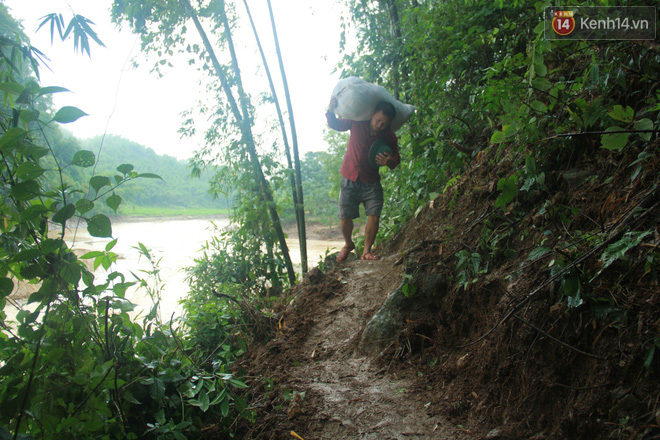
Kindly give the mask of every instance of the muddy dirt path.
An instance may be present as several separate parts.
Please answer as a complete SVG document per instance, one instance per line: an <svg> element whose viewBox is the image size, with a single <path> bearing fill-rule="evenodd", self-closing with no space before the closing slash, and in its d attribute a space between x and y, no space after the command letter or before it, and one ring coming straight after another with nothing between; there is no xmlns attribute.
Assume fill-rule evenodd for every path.
<svg viewBox="0 0 660 440"><path fill-rule="evenodd" d="M471 439L465 432L429 411L430 401L425 401L425 395L414 390L411 380L390 372L386 360L362 352L359 347L359 337L365 325L391 292L401 283L401 266L393 266L397 256L388 256L377 262L352 260L334 268L323 277L324 295L317 295L318 301L308 301L299 312L314 315L313 324L306 329L307 334L300 339L293 368L288 371L290 389L301 396L290 401L287 417L290 429L305 440L370 439L376 440L399 439L419 440L426 439Z"/></svg>

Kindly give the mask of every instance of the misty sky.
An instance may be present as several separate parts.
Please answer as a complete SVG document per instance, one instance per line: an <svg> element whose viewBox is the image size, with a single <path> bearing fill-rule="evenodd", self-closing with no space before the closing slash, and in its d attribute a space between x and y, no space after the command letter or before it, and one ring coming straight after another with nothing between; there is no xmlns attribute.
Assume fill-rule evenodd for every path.
<svg viewBox="0 0 660 440"><path fill-rule="evenodd" d="M198 82L199 74L182 58L159 79L156 74L149 72L154 61L140 54L140 40L127 29L119 30L110 23L109 12L111 0L3 0L13 16L21 21L32 43L50 58L49 69L41 68L41 86L66 86L72 93L55 94L54 100L57 107L72 105L78 107L90 115L64 127L81 139L104 134L117 134L153 149L159 154L166 154L182 159L189 158L203 140L199 138L182 140L177 132L182 118L179 113L194 107L204 92ZM324 113L332 90L339 76L331 72L339 57L339 8L331 2L320 2L312 0L272 0L293 106L301 153L325 149L321 136L325 125ZM96 23L95 29L107 47L100 47L92 42L91 57L74 53L72 40L63 43L57 40L51 46L50 29L45 27L36 33L41 17L53 12L61 13L67 21L75 11ZM265 79L256 66L259 58L251 31L236 35L242 72L248 93L255 95L269 88ZM274 53L268 10L265 0L249 0L249 4L266 51L269 55L269 67L277 84L281 84L278 65ZM283 92L278 90L281 106L286 109ZM241 2L237 2L239 14L245 15ZM136 70L132 65L132 60L140 64Z"/></svg>

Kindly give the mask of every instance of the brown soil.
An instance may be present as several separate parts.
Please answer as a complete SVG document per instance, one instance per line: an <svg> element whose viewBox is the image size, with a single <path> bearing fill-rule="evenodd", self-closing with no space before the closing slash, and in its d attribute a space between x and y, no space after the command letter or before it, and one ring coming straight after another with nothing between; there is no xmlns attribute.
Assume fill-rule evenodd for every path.
<svg viewBox="0 0 660 440"><path fill-rule="evenodd" d="M314 268L290 293L294 300L280 309L277 330L266 344L255 343L240 364L251 381L251 398L258 415L256 423L241 426L240 439L537 439L660 439L660 356L654 355L650 367L644 365L654 339L660 335L660 291L657 278L645 263L658 249L660 158L647 162L643 175L631 183L631 169L621 165L632 162L640 151L630 148L623 158L597 148L585 149L580 162L573 158L572 168L597 170L597 176L574 186L561 177L568 164L548 173L548 192L523 199L515 209L500 210L493 207L498 179L512 174L512 164L489 165L497 149L478 155L459 181L403 226L396 237L377 251L385 258L376 262L352 260L334 266L330 256L323 271ZM406 305L399 335L380 352L368 354L361 349L360 338L367 322L405 279L419 287ZM653 231L643 245L629 251L627 258L596 277L603 248L596 240L577 240L592 233L615 240L622 230ZM569 307L561 291L561 278L553 278L551 260L563 258L585 279L595 279L583 288L584 305ZM458 286L457 253L464 251L486 254L483 243L493 244L488 270L474 277L466 287ZM538 260L529 260L529 254L542 243L555 251ZM639 214L631 215L635 206L644 208ZM505 240L496 247L493 239Z"/></svg>
<svg viewBox="0 0 660 440"><path fill-rule="evenodd" d="M283 316L281 331L269 343L253 351L245 361L248 366L276 383L276 391L269 396L260 415L260 425L252 429L246 438L275 439L293 439L292 430L304 439L390 439L467 438L461 428L453 425L440 416L432 414L430 394L425 400L418 398L416 369L402 370L399 365L394 372L378 358L365 355L357 347L362 328L380 306L389 293L401 283L401 268L394 265L397 256L391 255L377 262L357 260L354 255L347 262L334 268L325 275L317 269L312 270L304 283L296 288L297 303Z"/></svg>

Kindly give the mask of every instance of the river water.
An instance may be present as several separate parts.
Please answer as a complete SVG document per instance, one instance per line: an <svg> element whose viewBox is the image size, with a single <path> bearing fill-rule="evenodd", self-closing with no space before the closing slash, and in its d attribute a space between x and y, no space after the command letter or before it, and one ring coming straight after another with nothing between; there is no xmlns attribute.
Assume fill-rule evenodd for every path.
<svg viewBox="0 0 660 440"><path fill-rule="evenodd" d="M221 230L230 224L225 217L212 217L214 218L121 220L112 222L113 237L119 239L112 251L118 255L117 263L109 270L120 272L126 276L126 281L133 281L132 272L145 279L150 278L144 271L152 270L149 262L136 248L140 242L150 250L151 254L158 263L160 277L162 282L161 305L161 316L166 322L173 315L180 316L182 310L179 301L189 293L184 268L194 265L194 258L201 255L202 246L214 235L213 223ZM72 229L67 232L65 239L78 255L91 251L103 251L111 239L89 236L83 224L76 230ZM310 268L314 267L325 254L328 248L332 252L339 250L344 243L337 240L322 240L308 239L307 254ZM136 305L136 313L146 313L152 306L152 301L143 289L130 288L125 297ZM300 270L300 256L297 238L287 238L293 264ZM95 273L99 282L105 281L105 271L100 267ZM10 310L8 315L14 315Z"/></svg>

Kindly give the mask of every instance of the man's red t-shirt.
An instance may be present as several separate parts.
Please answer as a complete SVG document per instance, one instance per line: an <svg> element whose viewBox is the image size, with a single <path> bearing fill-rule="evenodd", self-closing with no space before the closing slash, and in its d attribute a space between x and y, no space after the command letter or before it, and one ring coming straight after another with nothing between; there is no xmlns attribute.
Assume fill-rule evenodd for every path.
<svg viewBox="0 0 660 440"><path fill-rule="evenodd" d="M342 176L352 181L373 182L380 182L379 170L371 167L368 159L370 147L376 139L382 138L392 150L392 157L395 161L389 167L393 170L400 162L400 157L398 149L397 137L391 129L388 129L384 132L374 136L370 135L370 121L354 121L346 119L339 119L331 112L327 112L326 116L329 127L340 132L351 130L347 150L340 171Z"/></svg>

